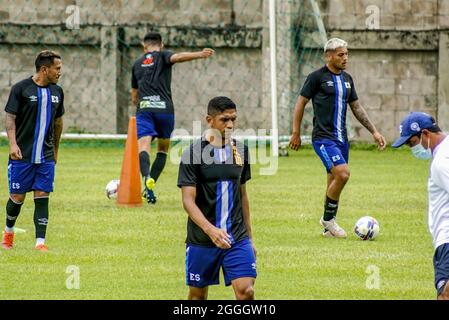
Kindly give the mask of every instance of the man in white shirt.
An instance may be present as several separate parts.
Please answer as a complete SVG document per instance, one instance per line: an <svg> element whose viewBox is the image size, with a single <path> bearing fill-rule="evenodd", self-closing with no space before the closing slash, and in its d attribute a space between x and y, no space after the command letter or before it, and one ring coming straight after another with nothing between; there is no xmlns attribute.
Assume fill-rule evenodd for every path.
<svg viewBox="0 0 449 320"><path fill-rule="evenodd" d="M420 112L412 112L403 120L400 126L400 137L391 146L397 148L404 144L409 146L414 156L420 159L432 159L428 183L428 195L429 201L428 218L429 230L432 235L435 252L433 261L435 273L435 284L438 300L449 300L449 186L449 138L444 134L430 115Z"/></svg>

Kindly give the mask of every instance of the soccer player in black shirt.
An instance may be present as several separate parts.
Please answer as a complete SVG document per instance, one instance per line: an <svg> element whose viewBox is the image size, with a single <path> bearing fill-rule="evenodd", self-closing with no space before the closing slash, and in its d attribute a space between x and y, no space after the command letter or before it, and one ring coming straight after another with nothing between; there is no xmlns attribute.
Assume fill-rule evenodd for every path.
<svg viewBox="0 0 449 320"><path fill-rule="evenodd" d="M174 108L171 93L171 77L173 64L198 59L208 58L214 54L214 50L206 48L199 52L190 52L174 53L168 50L163 50L161 34L153 32L148 32L143 39L144 55L135 62L132 69L132 84L131 95L132 103L138 107L136 116L140 169L144 182L145 189L143 194L147 201L154 204L156 200L154 189L156 183L165 165L172 132L174 128ZM150 160L149 155L152 138L158 138L157 155L150 171Z"/></svg>
<svg viewBox="0 0 449 320"><path fill-rule="evenodd" d="M6 225L2 239L2 248L7 249L13 249L14 226L27 192L34 191L34 201L35 205L34 220L36 235L36 249L42 251L48 251L45 241L46 230L48 222L48 213L49 193L53 191L55 164L57 160L59 143L63 125L62 117L64 113L64 96L62 88L56 84L61 76L62 61L59 55L51 51L41 51L35 61L36 72L33 76L19 82L12 87L8 101L5 108L6 114L6 129L10 146L8 168L8 176L10 197L6 206Z"/></svg>
<svg viewBox="0 0 449 320"><path fill-rule="evenodd" d="M320 224L325 228L323 236L329 237L346 238L346 233L336 222L336 217L340 195L350 176L348 164L349 156L349 146L346 127L346 112L348 103L356 118L372 135L380 150L384 149L386 145L385 139L377 130L369 118L366 112L359 102L352 77L344 71L347 67L348 57L347 43L343 40L334 37L327 42L324 49L327 62L325 66L311 73L307 78L295 105L293 121L293 131L290 141L290 145L293 150L298 150L301 145L300 128L305 107L308 101L312 99L314 113L312 139L314 149L322 161L327 171L327 186L323 216L320 220Z"/></svg>
<svg viewBox="0 0 449 320"><path fill-rule="evenodd" d="M207 120L211 130L200 139L191 144L183 154L179 170L178 185L182 190L183 205L188 215L186 247L186 281L189 288L189 299L207 299L209 285L219 284L219 272L222 267L226 286L232 284L237 300L254 300L254 286L256 275L256 252L253 244L250 219L249 204L246 188L246 183L251 177L248 150L246 146L232 139L231 135L236 119L236 106L228 97L216 97L209 102Z"/></svg>

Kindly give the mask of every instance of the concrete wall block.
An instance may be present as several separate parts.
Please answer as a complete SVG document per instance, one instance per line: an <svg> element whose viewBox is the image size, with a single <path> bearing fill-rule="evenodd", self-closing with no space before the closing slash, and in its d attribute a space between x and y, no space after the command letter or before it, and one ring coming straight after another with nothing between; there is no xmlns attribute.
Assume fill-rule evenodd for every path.
<svg viewBox="0 0 449 320"><path fill-rule="evenodd" d="M21 71L23 72L11 72L10 75L10 82L9 82L11 86L23 80L32 76L34 74L26 71Z"/></svg>
<svg viewBox="0 0 449 320"><path fill-rule="evenodd" d="M183 0L153 0L153 10L156 11L169 11L173 13L178 12L181 8L181 1Z"/></svg>
<svg viewBox="0 0 449 320"><path fill-rule="evenodd" d="M384 4L384 0L356 0L355 3L355 13L358 14L366 15L367 17L366 11L369 6L375 6L380 9L381 16L385 10Z"/></svg>
<svg viewBox="0 0 449 320"><path fill-rule="evenodd" d="M262 4L262 0L234 0L234 9L236 16L236 25L244 25L250 27L256 27L262 25L263 15Z"/></svg>
<svg viewBox="0 0 449 320"><path fill-rule="evenodd" d="M193 1L189 0L179 0L179 7L181 11L186 12L211 12L215 11L224 10L231 12L232 9L230 0L197 0Z"/></svg>
<svg viewBox="0 0 449 320"><path fill-rule="evenodd" d="M438 18L438 25L439 29L448 29L449 27L449 14L445 14L443 15L439 15ZM448 6L449 8L449 5Z"/></svg>
<svg viewBox="0 0 449 320"><path fill-rule="evenodd" d="M422 110L425 106L425 97L422 95L410 95L409 98L409 110L413 111L416 110Z"/></svg>
<svg viewBox="0 0 449 320"><path fill-rule="evenodd" d="M329 1L329 8L328 13L331 15L336 15L349 14L353 14L356 8L355 4L353 0L331 0L333 1Z"/></svg>
<svg viewBox="0 0 449 320"><path fill-rule="evenodd" d="M394 94L395 90L395 81L391 79L390 79L389 79L367 78L369 79L364 80L368 82L367 87L367 92L371 94Z"/></svg>
<svg viewBox="0 0 449 320"><path fill-rule="evenodd" d="M7 72L0 70L0 88L5 87L9 87L10 85L10 76L9 72Z"/></svg>
<svg viewBox="0 0 449 320"><path fill-rule="evenodd" d="M363 107L367 110L380 110L382 105L382 98L383 96L379 94L371 94L367 95L363 94L363 95L359 97L360 102Z"/></svg>
<svg viewBox="0 0 449 320"><path fill-rule="evenodd" d="M381 13L380 24L380 29L387 30L391 30L395 29L396 25L396 21L395 16L389 13L390 12L384 12L386 13Z"/></svg>
<svg viewBox="0 0 449 320"><path fill-rule="evenodd" d="M423 16L407 14L401 13L403 14L399 14L395 15L395 18L396 30L423 30L424 24L424 18Z"/></svg>
<svg viewBox="0 0 449 320"><path fill-rule="evenodd" d="M394 14L406 15L410 15L412 12L411 4L411 0L386 0L388 1L384 1L384 4L385 12L388 12Z"/></svg>
<svg viewBox="0 0 449 320"><path fill-rule="evenodd" d="M411 11L413 14L422 15L432 16L433 15L437 15L438 13L437 6L438 8L438 0L411 0Z"/></svg>
<svg viewBox="0 0 449 320"><path fill-rule="evenodd" d="M407 95L398 95L392 94L394 95L382 95L381 108L383 110L409 110L409 96Z"/></svg>
<svg viewBox="0 0 449 320"><path fill-rule="evenodd" d="M436 15L432 15L430 16L423 16L423 30L434 30L438 28L438 16Z"/></svg>
<svg viewBox="0 0 449 320"><path fill-rule="evenodd" d="M401 94L407 94L411 95L418 94L427 95L434 94L436 91L437 82L435 77L426 77L419 79L404 79L396 80L396 93Z"/></svg>
<svg viewBox="0 0 449 320"><path fill-rule="evenodd" d="M449 0L439 0L438 3L438 10L439 10L438 14L441 15L449 15Z"/></svg>
<svg viewBox="0 0 449 320"><path fill-rule="evenodd" d="M10 14L9 11L4 10L0 10L0 22L4 23L9 22L10 18Z"/></svg>

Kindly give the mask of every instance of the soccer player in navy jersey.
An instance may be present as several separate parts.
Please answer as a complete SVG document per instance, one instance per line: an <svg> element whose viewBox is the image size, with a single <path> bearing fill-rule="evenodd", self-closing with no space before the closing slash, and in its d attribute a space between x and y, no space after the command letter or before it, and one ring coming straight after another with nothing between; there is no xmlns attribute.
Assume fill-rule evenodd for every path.
<svg viewBox="0 0 449 320"><path fill-rule="evenodd" d="M48 209L49 195L53 190L55 166L57 160L59 143L63 127L62 117L64 113L64 94L62 89L57 83L61 75L62 59L57 53L47 50L39 53L35 61L36 74L19 82L12 87L5 109L6 113L6 129L10 146L8 168L8 176L10 197L6 206L6 225L2 239L2 248L12 250L14 242L14 225L19 214L27 192L33 191L35 204L34 219L36 238L35 249L42 251L48 251L45 240L49 214Z"/></svg>
<svg viewBox="0 0 449 320"><path fill-rule="evenodd" d="M349 178L350 174L348 163L349 159L349 145L346 126L346 113L348 104L356 118L372 135L380 150L384 149L386 145L385 139L378 131L359 102L352 77L345 71L348 61L348 54L347 43L343 40L334 37L326 43L324 49L326 60L326 65L308 75L295 106L293 120L293 128L289 146L294 150L298 150L301 145L300 128L306 104L312 99L314 113L312 139L314 149L325 166L327 173L327 186L325 198L324 213L319 222L324 228L323 236L327 237L344 238L348 235L337 223L336 218L340 195Z"/></svg>
<svg viewBox="0 0 449 320"><path fill-rule="evenodd" d="M193 142L183 154L179 169L178 185L182 190L182 203L188 215L186 249L186 281L189 288L188 299L207 299L209 286L218 284L220 269L222 269L226 286L232 285L237 300L254 300L254 286L256 275L256 251L253 243L246 183L251 177L248 149L246 145L231 138L237 116L237 109L233 101L226 97L215 97L209 102L207 120L211 130L200 139Z"/></svg>
<svg viewBox="0 0 449 320"><path fill-rule="evenodd" d="M171 90L171 84L172 66L177 63L186 62L191 60L208 58L214 54L214 50L207 48L197 52L185 52L175 53L169 50L163 50L164 46L160 33L150 32L145 35L143 42L144 53L134 64L132 70L132 80L131 99L133 104L137 106L136 116L140 169L144 184L144 196L148 203L156 204L156 198L154 190L155 184L164 168L170 143L170 136L174 129L175 118ZM153 138L158 138L156 158L150 168L150 159L149 155L151 143Z"/></svg>

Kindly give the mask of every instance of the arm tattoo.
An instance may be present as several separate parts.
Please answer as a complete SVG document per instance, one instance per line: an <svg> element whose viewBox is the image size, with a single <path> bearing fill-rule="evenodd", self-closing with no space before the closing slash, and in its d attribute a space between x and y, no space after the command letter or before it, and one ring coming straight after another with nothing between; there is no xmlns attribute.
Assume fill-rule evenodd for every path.
<svg viewBox="0 0 449 320"><path fill-rule="evenodd" d="M5 125L7 133L12 132L10 133L15 133L16 128L15 119L16 119L16 115L15 115L8 113L6 115L6 121Z"/></svg>
<svg viewBox="0 0 449 320"><path fill-rule="evenodd" d="M350 104L351 109L354 115L357 119L369 132L373 134L376 130L375 126L374 125L370 120L366 112L362 106L360 104L358 100L356 100Z"/></svg>

